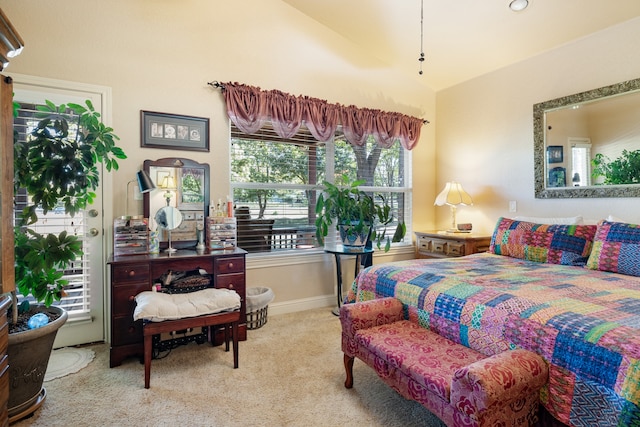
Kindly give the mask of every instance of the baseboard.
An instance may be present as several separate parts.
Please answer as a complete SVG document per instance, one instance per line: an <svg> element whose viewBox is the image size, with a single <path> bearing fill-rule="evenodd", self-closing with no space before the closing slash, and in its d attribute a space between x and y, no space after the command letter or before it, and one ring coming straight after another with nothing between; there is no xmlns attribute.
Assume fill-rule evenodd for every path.
<svg viewBox="0 0 640 427"><path fill-rule="evenodd" d="M286 301L277 303L269 304L268 309L268 315L275 315L284 314L302 311L319 308L327 307L328 309L333 308L336 304L336 295L326 295L317 297Z"/></svg>

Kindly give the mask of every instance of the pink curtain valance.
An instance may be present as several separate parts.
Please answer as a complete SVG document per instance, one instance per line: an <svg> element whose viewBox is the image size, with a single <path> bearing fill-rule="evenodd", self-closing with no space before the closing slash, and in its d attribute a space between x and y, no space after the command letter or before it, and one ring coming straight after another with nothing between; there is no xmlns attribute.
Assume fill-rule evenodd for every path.
<svg viewBox="0 0 640 427"><path fill-rule="evenodd" d="M271 122L275 131L281 138L290 138L295 135L304 121L315 139L324 142L329 140L334 134L338 125L342 125L342 129L347 140L351 145L360 146L365 144L368 135L372 135L380 146L388 148L398 139L404 148L410 150L414 147L419 139L423 120L400 113L332 104L324 100L303 96L295 96L276 90L264 91L257 87L228 82L221 85L226 103L229 118L243 132L249 134L257 132L266 120Z"/></svg>

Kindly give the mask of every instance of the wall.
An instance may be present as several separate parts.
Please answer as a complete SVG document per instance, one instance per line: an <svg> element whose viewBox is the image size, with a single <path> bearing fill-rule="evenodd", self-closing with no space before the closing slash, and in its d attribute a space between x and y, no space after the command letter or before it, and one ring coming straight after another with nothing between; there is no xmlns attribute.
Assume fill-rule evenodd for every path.
<svg viewBox="0 0 640 427"><path fill-rule="evenodd" d="M458 222L474 222L474 229L491 232L499 216L527 215L532 216L569 216L582 215L586 218L601 219L611 214L630 222L640 223L640 201L635 198L569 199L540 200L534 197L533 135L533 104L548 100L640 77L640 17L628 22L594 34L527 60L438 92L436 103L438 118L436 136L437 188L441 189L448 180L458 180L474 198L474 206L458 208ZM443 207L436 209L437 224L444 229L449 222L449 210ZM517 213L509 213L509 201L517 201Z"/></svg>
<svg viewBox="0 0 640 427"><path fill-rule="evenodd" d="M106 219L107 224L125 211L126 184L142 166L144 159L185 156L211 165L211 199L225 198L229 194L228 143L228 122L221 93L206 84L211 81L234 81L295 94L303 94L342 104L400 112L435 120L435 93L412 78L399 74L389 65L367 56L355 46L279 0L212 1L208 0L171 1L167 0L65 0L51 1L29 0L0 0L0 6L25 41L25 51L12 61L9 72L112 87L112 124L128 157L119 170L106 180L105 205L113 207ZM280 304L290 310L307 306L333 302L334 274L332 260L328 255L322 254L285 265L258 258L248 260L248 286L270 286L276 294L275 309ZM206 154L140 147L140 109L210 118L211 152ZM421 140L414 152L414 161L429 167L414 167L414 228L432 227L433 222L435 127L430 125L423 127ZM142 213L142 202L130 200L129 211Z"/></svg>

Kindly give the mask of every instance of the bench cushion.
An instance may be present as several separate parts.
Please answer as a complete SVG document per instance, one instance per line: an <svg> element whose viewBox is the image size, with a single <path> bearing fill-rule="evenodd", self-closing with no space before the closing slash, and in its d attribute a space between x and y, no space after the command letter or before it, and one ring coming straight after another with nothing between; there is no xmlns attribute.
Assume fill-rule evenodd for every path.
<svg viewBox="0 0 640 427"><path fill-rule="evenodd" d="M133 316L135 321L142 319L155 322L193 317L227 311L239 310L241 304L240 297L235 291L224 288L208 288L203 290L181 294L168 294L160 292L145 291L135 296L136 306Z"/></svg>
<svg viewBox="0 0 640 427"><path fill-rule="evenodd" d="M451 383L454 372L463 367L485 358L482 354L472 349L465 347L406 320L391 323L356 331L356 340L360 346L367 348L380 359L386 361L390 368L399 369L427 389L449 403Z"/></svg>

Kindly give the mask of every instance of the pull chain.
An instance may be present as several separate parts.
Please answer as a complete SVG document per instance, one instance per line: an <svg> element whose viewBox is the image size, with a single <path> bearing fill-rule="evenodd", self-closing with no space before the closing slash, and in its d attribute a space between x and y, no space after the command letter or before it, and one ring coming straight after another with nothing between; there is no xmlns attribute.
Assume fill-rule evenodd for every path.
<svg viewBox="0 0 640 427"><path fill-rule="evenodd" d="M425 57L423 45L424 39L424 25L423 21L424 9L424 0L421 0L421 17L420 21L421 25L421 34L420 51L420 55L418 59L420 67L419 68L419 75L423 74L422 66L424 61L425 61Z"/></svg>

